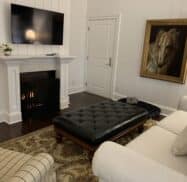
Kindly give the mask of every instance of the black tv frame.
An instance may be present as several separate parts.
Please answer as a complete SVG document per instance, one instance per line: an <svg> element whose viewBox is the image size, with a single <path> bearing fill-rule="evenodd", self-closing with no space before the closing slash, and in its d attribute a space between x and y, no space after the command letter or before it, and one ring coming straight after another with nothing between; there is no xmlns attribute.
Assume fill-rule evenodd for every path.
<svg viewBox="0 0 187 182"><path fill-rule="evenodd" d="M59 45L59 46L63 45L64 41L64 13L62 13L50 10L42 9L29 6L22 5L13 3L11 3L11 40L13 44L35 44L37 43L29 42L18 42L14 40L13 29L13 23L12 8L14 6L19 6L24 8L28 8L30 9L42 11L47 13L51 13L55 14L59 16L62 16L62 24L61 37L61 41L58 43L52 43L54 42L48 43L38 43L36 44L43 45Z"/></svg>

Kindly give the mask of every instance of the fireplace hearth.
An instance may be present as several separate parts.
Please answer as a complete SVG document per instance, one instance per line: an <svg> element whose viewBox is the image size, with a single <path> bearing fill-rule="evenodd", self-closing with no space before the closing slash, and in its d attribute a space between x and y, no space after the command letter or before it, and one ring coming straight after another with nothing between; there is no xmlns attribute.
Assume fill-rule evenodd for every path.
<svg viewBox="0 0 187 182"><path fill-rule="evenodd" d="M56 78L56 71L40 71L42 72L38 72L22 73L20 74L21 86L21 102L22 118L25 119L39 118L56 113L60 110L60 105L59 101L60 95L60 80Z"/></svg>

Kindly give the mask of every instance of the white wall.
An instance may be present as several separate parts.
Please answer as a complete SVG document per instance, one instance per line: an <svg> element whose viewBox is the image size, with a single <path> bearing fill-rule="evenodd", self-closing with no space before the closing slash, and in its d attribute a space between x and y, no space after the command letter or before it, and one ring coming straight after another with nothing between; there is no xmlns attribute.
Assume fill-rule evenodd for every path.
<svg viewBox="0 0 187 182"><path fill-rule="evenodd" d="M30 6L43 9L51 10L64 13L65 14L64 37L64 46L36 45L12 45L13 49L13 55L30 55L44 54L53 52L57 52L68 55L77 56L76 62L70 65L70 80L69 82L70 92L76 92L82 90L84 87L84 59L85 41L86 15L87 3L86 5L87 0L78 0L80 1L72 0L0 0L0 43L10 42L10 3L14 3L19 4ZM6 102L4 102L3 97L6 91L1 87L5 81L4 81L1 64L0 67L0 119L1 117L1 113L3 113L6 106ZM37 66L42 69L42 64Z"/></svg>
<svg viewBox="0 0 187 182"><path fill-rule="evenodd" d="M71 0L71 23L70 50L70 54L73 55L77 56L77 57L76 61L70 64L70 80L69 78L70 84L69 82L70 88L70 93L78 92L84 90L84 72L85 58L86 52L85 54L86 42L86 37L87 17L87 0Z"/></svg>
<svg viewBox="0 0 187 182"><path fill-rule="evenodd" d="M26 54L24 55L33 54L44 54L52 52L59 52L62 54L68 54L69 48L69 32L70 26L69 28L70 22L70 8L71 10L70 1L68 0L1 0L0 3L0 27L1 25L0 34L0 42L11 42L10 37L11 35L10 30L10 3L14 3L44 9L60 12L64 13L65 15L64 45L62 46L58 46L38 45L13 45L13 54L18 55Z"/></svg>
<svg viewBox="0 0 187 182"><path fill-rule="evenodd" d="M162 81L144 78L139 76L140 70L142 53L143 49L143 45L145 30L145 24L147 19L174 18L187 18L187 0L155 0L157 1L149 0L88 0L88 16L102 16L117 15L121 13L122 17L119 54L117 77L117 81L116 90L117 95L131 96L135 96L153 103L164 106L169 107L169 109L177 108L179 100L181 96L187 94L187 84L183 85Z"/></svg>

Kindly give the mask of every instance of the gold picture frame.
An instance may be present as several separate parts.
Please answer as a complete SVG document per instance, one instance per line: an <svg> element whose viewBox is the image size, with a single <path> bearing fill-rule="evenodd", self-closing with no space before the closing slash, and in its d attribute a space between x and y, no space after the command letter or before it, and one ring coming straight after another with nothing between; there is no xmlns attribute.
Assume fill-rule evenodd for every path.
<svg viewBox="0 0 187 182"><path fill-rule="evenodd" d="M168 81L178 83L184 84L186 79L187 67L187 19L172 19L168 20L148 20L146 26L144 45L142 60L141 71L140 76L155 79Z"/></svg>

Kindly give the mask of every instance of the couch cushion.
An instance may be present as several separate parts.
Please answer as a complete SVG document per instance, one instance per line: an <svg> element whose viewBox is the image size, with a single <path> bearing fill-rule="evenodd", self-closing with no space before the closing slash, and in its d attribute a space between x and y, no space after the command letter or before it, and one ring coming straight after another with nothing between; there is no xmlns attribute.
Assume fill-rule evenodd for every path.
<svg viewBox="0 0 187 182"><path fill-rule="evenodd" d="M7 182L9 178L13 176L20 168L24 163L28 161L31 157L32 156L28 155L25 154L12 151L0 148L0 181L5 182Z"/></svg>
<svg viewBox="0 0 187 182"><path fill-rule="evenodd" d="M34 156L19 169L17 173L16 173L10 178L9 182L56 182L56 175L54 167L54 161L52 157L49 154L41 153Z"/></svg>
<svg viewBox="0 0 187 182"><path fill-rule="evenodd" d="M128 144L127 147L128 147L133 150L140 153L145 156L158 162L168 167L181 173L185 175L187 175L187 157L177 157L171 153L171 147L177 136L177 135L174 134L164 129L157 126L155 126L148 130L144 133Z"/></svg>
<svg viewBox="0 0 187 182"><path fill-rule="evenodd" d="M177 140L173 143L172 147L172 151L174 155L179 156L187 155L187 126L176 139Z"/></svg>
<svg viewBox="0 0 187 182"><path fill-rule="evenodd" d="M161 127L165 129L178 135L180 134L187 125L187 112L181 111L177 111L173 113L169 116L164 119L160 122L157 124Z"/></svg>
<svg viewBox="0 0 187 182"><path fill-rule="evenodd" d="M187 96L183 96L180 101L178 108L180 110L187 111Z"/></svg>

